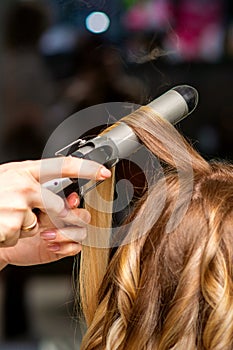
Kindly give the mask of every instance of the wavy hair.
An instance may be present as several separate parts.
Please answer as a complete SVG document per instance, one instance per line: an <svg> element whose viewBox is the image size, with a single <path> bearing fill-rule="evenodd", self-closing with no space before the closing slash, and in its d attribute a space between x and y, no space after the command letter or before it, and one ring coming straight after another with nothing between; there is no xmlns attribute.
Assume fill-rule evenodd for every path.
<svg viewBox="0 0 233 350"><path fill-rule="evenodd" d="M233 166L224 162L208 162L201 157L173 126L159 117L149 107L143 107L120 121L127 123L135 132L141 141L160 161L163 166L163 172L155 176L154 183L137 202L132 213L127 217L126 222L120 229L116 239L121 239L121 244L113 249L92 247L87 245L83 247L80 280L81 303L87 324L87 330L81 346L82 350L200 350L227 350L233 349L233 273L232 269L233 249ZM110 227L111 215L94 212L94 229L92 235L98 238L98 227L105 225ZM111 181L102 185L102 192L111 203L113 194Z"/></svg>

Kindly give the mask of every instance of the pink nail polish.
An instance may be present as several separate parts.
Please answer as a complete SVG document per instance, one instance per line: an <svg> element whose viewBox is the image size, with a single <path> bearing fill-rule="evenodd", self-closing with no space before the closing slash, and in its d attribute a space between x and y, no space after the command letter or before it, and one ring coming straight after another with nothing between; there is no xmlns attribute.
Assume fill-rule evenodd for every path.
<svg viewBox="0 0 233 350"><path fill-rule="evenodd" d="M79 199L77 195L78 194L72 194L68 196L67 201L70 208L75 208L77 207L79 203Z"/></svg>
<svg viewBox="0 0 233 350"><path fill-rule="evenodd" d="M55 252L55 251L59 251L60 249L60 245L56 243L54 244L52 244L48 245L48 250Z"/></svg>
<svg viewBox="0 0 233 350"><path fill-rule="evenodd" d="M43 231L45 232L41 232L41 235L40 233L41 238L48 240L51 240L56 238L56 232L52 231Z"/></svg>

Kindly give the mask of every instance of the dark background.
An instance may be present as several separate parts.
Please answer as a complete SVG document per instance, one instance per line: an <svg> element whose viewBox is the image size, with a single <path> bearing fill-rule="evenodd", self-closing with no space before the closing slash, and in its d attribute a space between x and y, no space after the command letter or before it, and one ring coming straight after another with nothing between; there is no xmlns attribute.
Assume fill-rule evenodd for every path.
<svg viewBox="0 0 233 350"><path fill-rule="evenodd" d="M1 58L0 93L0 162L40 158L47 140L55 128L68 117L81 109L101 103L126 101L138 104L144 104L174 86L181 84L188 84L195 87L199 93L199 105L191 116L183 121L178 127L191 141L205 158L215 158L232 159L233 103L233 6L231 1L211 0L69 0L15 1L0 1L0 38ZM74 349L74 329L78 327L76 322L72 323L72 302L71 279L73 259L69 259L48 266L25 268L8 267L1 273L0 288L0 320L2 347L18 349L23 342L23 349L29 346L46 350L52 344L54 349ZM106 31L99 33L93 33L87 28L86 18L95 11L102 12L108 16L110 23ZM38 315L39 311L48 318L45 299L51 308L52 300L57 300L50 323L43 326Z"/></svg>

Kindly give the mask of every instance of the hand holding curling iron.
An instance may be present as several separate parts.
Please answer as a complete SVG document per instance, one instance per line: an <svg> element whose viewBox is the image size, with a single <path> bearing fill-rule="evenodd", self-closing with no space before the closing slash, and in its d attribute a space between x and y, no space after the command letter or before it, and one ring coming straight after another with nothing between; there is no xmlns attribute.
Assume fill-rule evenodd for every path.
<svg viewBox="0 0 233 350"><path fill-rule="evenodd" d="M65 200L40 185L44 182L54 178L65 177L70 177L103 180L111 176L111 172L103 166L92 161L69 157L61 157L59 158L46 159L39 161L29 161L3 164L0 167L0 269L8 264L23 265L29 265L49 262L59 259L65 256L77 254L81 248L80 243L85 237L85 226L90 222L90 215L88 211L77 207L79 203L78 195L73 193ZM60 224L59 228L54 225L53 219L59 219ZM33 209L35 208L40 209L36 215ZM75 229L75 241L71 238Z"/></svg>

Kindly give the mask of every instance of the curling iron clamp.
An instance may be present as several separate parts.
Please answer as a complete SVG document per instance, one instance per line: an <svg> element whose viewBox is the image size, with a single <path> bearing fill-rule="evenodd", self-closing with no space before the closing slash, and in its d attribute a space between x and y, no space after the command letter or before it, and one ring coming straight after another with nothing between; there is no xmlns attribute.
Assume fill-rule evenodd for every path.
<svg viewBox="0 0 233 350"><path fill-rule="evenodd" d="M66 156L70 155L76 157L92 160L104 165L108 168L112 167L121 159L125 159L137 151L141 146L138 138L130 127L123 122L119 121L118 124L103 135L87 140L79 139L56 152L55 156ZM196 89L187 85L181 85L173 88L168 91L148 104L147 106L153 109L156 113L156 114L170 122L172 125L176 124L193 112L197 105L198 101L198 93ZM63 178L59 178L44 183L43 186L55 193L59 193L60 192L72 184L78 181L79 191L79 195L82 197L93 188L103 181L99 181L89 187L85 186L90 180Z"/></svg>

